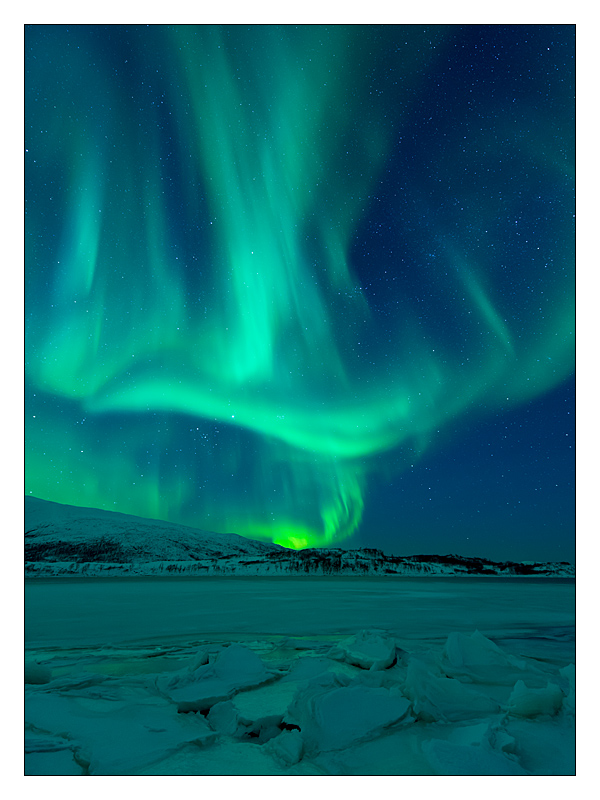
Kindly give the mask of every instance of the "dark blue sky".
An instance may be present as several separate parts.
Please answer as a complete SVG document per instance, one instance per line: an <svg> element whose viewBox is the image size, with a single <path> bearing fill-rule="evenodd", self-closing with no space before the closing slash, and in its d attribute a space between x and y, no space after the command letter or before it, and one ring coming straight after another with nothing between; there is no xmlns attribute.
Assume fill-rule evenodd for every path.
<svg viewBox="0 0 600 800"><path fill-rule="evenodd" d="M457 553L500 560L537 560L543 551L546 560L575 561L574 521L575 517L574 471L575 467L574 381L569 381L543 397L489 420L469 423L452 433L430 457L426 456L399 479L382 480L371 493L372 502L365 511L363 526L371 532L371 544L391 552L430 553L446 552L450 543Z"/></svg>

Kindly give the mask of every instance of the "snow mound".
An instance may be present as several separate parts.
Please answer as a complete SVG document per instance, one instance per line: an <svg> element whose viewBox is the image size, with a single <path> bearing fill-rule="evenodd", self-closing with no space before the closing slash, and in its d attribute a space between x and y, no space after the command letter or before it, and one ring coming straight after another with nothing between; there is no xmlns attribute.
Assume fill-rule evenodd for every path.
<svg viewBox="0 0 600 800"><path fill-rule="evenodd" d="M344 660L353 665L366 669L379 670L384 669L392 665L396 658L396 646L395 639L382 635L384 631L368 630L362 630L356 635L342 641L330 651L329 656L335 659Z"/></svg>
<svg viewBox="0 0 600 800"><path fill-rule="evenodd" d="M352 681L345 676L327 673L311 680L305 688L299 690L289 709L289 717L299 724L307 749L311 751L340 749L369 736L373 736L389 726L401 721L412 722L412 718L408 716L410 704L398 689L372 688L356 679Z"/></svg>

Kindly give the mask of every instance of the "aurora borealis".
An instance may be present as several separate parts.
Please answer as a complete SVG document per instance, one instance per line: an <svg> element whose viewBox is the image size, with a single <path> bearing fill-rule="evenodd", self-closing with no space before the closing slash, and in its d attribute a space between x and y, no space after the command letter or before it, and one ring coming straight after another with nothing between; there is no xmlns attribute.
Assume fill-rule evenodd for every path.
<svg viewBox="0 0 600 800"><path fill-rule="evenodd" d="M26 493L57 502L108 509L272 541L289 546L377 546L396 553L439 551L503 558L571 558L573 545L574 195L574 26L49 26L26 26Z"/></svg>

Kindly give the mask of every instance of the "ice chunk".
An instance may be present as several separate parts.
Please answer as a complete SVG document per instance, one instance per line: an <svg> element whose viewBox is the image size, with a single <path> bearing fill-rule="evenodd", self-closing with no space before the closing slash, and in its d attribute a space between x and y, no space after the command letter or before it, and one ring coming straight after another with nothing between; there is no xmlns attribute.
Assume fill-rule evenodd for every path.
<svg viewBox="0 0 600 800"><path fill-rule="evenodd" d="M532 717L540 715L553 715L558 712L563 701L563 693L556 684L548 682L546 688L528 688L523 681L518 680L508 700L507 709L508 713L514 716L525 717Z"/></svg>
<svg viewBox="0 0 600 800"><path fill-rule="evenodd" d="M43 689L37 689L35 685L28 686L28 692L44 691L48 690L64 692L76 691L80 692L86 689L98 686L110 680L109 676L92 673L80 673L82 674L66 675L51 680L49 684L43 684Z"/></svg>
<svg viewBox="0 0 600 800"><path fill-rule="evenodd" d="M194 672L198 667L203 666L209 663L209 650L205 647L201 647L198 651L190 660L188 664L187 668L189 672Z"/></svg>
<svg viewBox="0 0 600 800"><path fill-rule="evenodd" d="M65 749L52 751L35 751L26 753L24 765L24 774L28 776L58 776L83 775L83 768L75 759L72 750Z"/></svg>
<svg viewBox="0 0 600 800"><path fill-rule="evenodd" d="M178 703L179 711L206 711L214 704L227 699L241 689L261 684L273 678L273 673L266 670L260 658L248 648L238 644L232 644L220 652L214 662L199 666L194 670L183 669L169 676L159 676L156 683L158 688L174 701Z"/></svg>
<svg viewBox="0 0 600 800"><path fill-rule="evenodd" d="M462 684L457 680L433 674L422 661L412 658L408 666L404 691L405 695L412 701L413 709L420 719L427 721L456 721L477 718L498 712L501 708L496 701L480 692Z"/></svg>
<svg viewBox="0 0 600 800"><path fill-rule="evenodd" d="M381 635L384 631L364 630L355 635L342 641L329 652L330 657L344 660L353 665L366 669L380 670L391 666L396 657L396 646L395 639Z"/></svg>
<svg viewBox="0 0 600 800"><path fill-rule="evenodd" d="M42 736L26 736L24 749L25 753L42 752L51 752L68 749L72 749L72 742L62 737Z"/></svg>
<svg viewBox="0 0 600 800"><path fill-rule="evenodd" d="M71 745L78 760L88 762L90 774L126 774L140 767L164 757L187 743L207 744L216 738L202 717L194 714L178 714L172 704L132 704L124 707L117 703L115 710L101 713L86 708L75 698L45 693L35 693L26 697L25 716L28 725L71 740Z"/></svg>
<svg viewBox="0 0 600 800"><path fill-rule="evenodd" d="M489 724L487 721L473 725L465 725L457 727L451 733L449 738L453 743L467 746L476 745L480 745L487 740L489 729Z"/></svg>
<svg viewBox="0 0 600 800"><path fill-rule="evenodd" d="M301 760L303 753L304 745L302 737L299 731L295 730L285 730L277 737L272 739L265 745L265 749L276 761L285 766L289 766L297 763Z"/></svg>
<svg viewBox="0 0 600 800"><path fill-rule="evenodd" d="M362 670L344 661L337 661L330 657L312 656L304 656L296 659L286 674L281 678L281 682L291 682L298 683L328 672L333 672L353 677Z"/></svg>
<svg viewBox="0 0 600 800"><path fill-rule="evenodd" d="M515 758L508 756L509 764L503 758L510 752L499 746L502 733L514 746L514 738L487 721L477 723L451 726L446 724L418 725L402 727L371 740L339 751L322 753L313 759L316 765L328 769L332 774L369 775L418 775L441 774L467 774L466 770L474 763L476 774L524 774ZM438 744L428 744L435 732L447 737L447 742L455 747L445 747L446 742L441 742L441 752L437 752ZM447 764L453 757L457 759L456 765ZM483 749L492 755L481 753Z"/></svg>
<svg viewBox="0 0 600 800"><path fill-rule="evenodd" d="M300 657L295 660L286 674L281 679L280 683L297 682L311 679L318 675L322 674L329 671L333 662L329 659L324 657L305 656Z"/></svg>
<svg viewBox="0 0 600 800"><path fill-rule="evenodd" d="M216 731L221 734L232 736L236 734L239 723L239 716L237 711L230 700L214 704L211 708L206 718L210 726Z"/></svg>
<svg viewBox="0 0 600 800"><path fill-rule="evenodd" d="M446 674L464 681L510 686L527 671L531 677L539 672L533 664L528 664L525 660L507 654L493 642L476 630L471 636L458 632L452 632L449 636L442 652L442 668ZM540 678L543 682L545 678L540 674Z"/></svg>
<svg viewBox="0 0 600 800"><path fill-rule="evenodd" d="M575 739L574 730L565 724L558 715L553 717L540 717L532 718L507 717L506 724L507 734L514 737L518 745L517 750L520 762L523 768L533 775L575 775Z"/></svg>
<svg viewBox="0 0 600 800"><path fill-rule="evenodd" d="M448 736L448 739L451 743L466 746L481 746L506 753L514 754L516 750L516 742L513 736L509 735L500 723L490 723L487 721L473 725L464 725L455 727Z"/></svg>
<svg viewBox="0 0 600 800"><path fill-rule="evenodd" d="M323 752L311 758L311 763L328 774L370 776L430 775L435 773L421 749L422 738L428 733L425 725L401 725L397 728L387 729L383 733L340 750Z"/></svg>
<svg viewBox="0 0 600 800"><path fill-rule="evenodd" d="M474 631L471 637L459 632L452 632L448 637L443 653L449 664L456 667L482 665L507 665L507 656L497 645L478 631Z"/></svg>
<svg viewBox="0 0 600 800"><path fill-rule="evenodd" d="M437 739L433 739L423 744L423 750L434 770L440 775L529 775L519 764L516 760L502 753L481 745L465 745Z"/></svg>
<svg viewBox="0 0 600 800"><path fill-rule="evenodd" d="M74 752L77 748L77 743L61 737L26 734L25 743L25 758L24 771L25 775L83 775L83 766L74 759Z"/></svg>
<svg viewBox="0 0 600 800"><path fill-rule="evenodd" d="M277 762L267 751L267 746L244 742L228 742L206 748L186 748L153 765L137 771L135 775L171 775L216 776L238 775L249 776L288 775L291 769Z"/></svg>
<svg viewBox="0 0 600 800"><path fill-rule="evenodd" d="M509 754L514 754L517 749L516 739L500 727L492 727L489 734L489 741L494 749L505 752Z"/></svg>
<svg viewBox="0 0 600 800"><path fill-rule="evenodd" d="M52 675L51 671L47 666L40 664L35 661L29 661L25 663L24 678L25 684L35 684L40 685L50 683Z"/></svg>
<svg viewBox="0 0 600 800"><path fill-rule="evenodd" d="M283 717L297 690L297 684L280 681L255 689L247 690L235 695L233 703L240 715L250 720L257 720L263 717L277 715Z"/></svg>
<svg viewBox="0 0 600 800"><path fill-rule="evenodd" d="M401 720L413 721L408 715L410 704L397 689L371 688L358 682L348 685L348 680L341 676L328 673L315 679L299 691L289 709L290 715L299 724L306 747L312 752L319 750L336 750L374 734Z"/></svg>
<svg viewBox="0 0 600 800"><path fill-rule="evenodd" d="M560 676L567 681L568 685L566 692L566 696L563 702L563 709L566 714L570 715L574 715L575 711L575 667L572 663L567 666L559 670Z"/></svg>
<svg viewBox="0 0 600 800"><path fill-rule="evenodd" d="M257 744L262 744L280 735L281 731L280 725L282 721L281 715L269 715L256 720L247 720L240 716L238 730L236 734L239 738L254 740Z"/></svg>
<svg viewBox="0 0 600 800"><path fill-rule="evenodd" d="M255 740L257 744L262 744L277 736L282 732L280 726L282 719L282 714L265 714L262 708L263 713L255 718L250 718L240 713L238 709L231 700L214 704L207 715L207 721L212 728L222 735L238 738Z"/></svg>
<svg viewBox="0 0 600 800"><path fill-rule="evenodd" d="M260 657L251 650L241 644L232 644L219 654L214 665L214 672L217 677L238 687L254 685L267 679L271 676L266 670Z"/></svg>

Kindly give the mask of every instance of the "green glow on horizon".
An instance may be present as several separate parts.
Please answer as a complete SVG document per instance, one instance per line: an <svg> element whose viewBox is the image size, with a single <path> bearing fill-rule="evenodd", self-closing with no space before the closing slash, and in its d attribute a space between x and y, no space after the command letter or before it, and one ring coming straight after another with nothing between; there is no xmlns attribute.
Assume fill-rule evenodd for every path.
<svg viewBox="0 0 600 800"><path fill-rule="evenodd" d="M115 107L100 126L80 127L78 144L57 139L58 158L69 165L62 237L48 303L29 324L27 377L34 391L63 399L69 412L52 416L45 431L28 420L26 491L57 502L100 507L269 540L292 548L332 545L359 531L372 459L402 446L414 457L428 448L437 429L471 411L504 409L550 390L572 373L574 288L571 279L548 289L544 313L523 303L514 315L496 289L490 265L447 249L448 313L463 320L464 349L454 351L415 321L407 300L403 332L370 359L361 358L363 334L376 338L379 322L348 261L351 245L403 121L404 106L362 105L366 87L360 31L351 26L309 26L283 33L269 26L253 30L255 50L229 47L219 28L182 26L158 31L167 60L165 86L177 86L167 98L175 119L177 140L168 144L189 179L181 191L189 227L200 230L193 248L181 246L164 189L169 182L164 145L149 123L140 154L138 125L123 93L104 86ZM182 414L192 431L210 423L234 429L218 456L190 450L171 468L153 465L144 452L173 452L169 418ZM256 449L255 475L241 493L204 497L197 483L202 468L229 480L243 470L242 441L250 439ZM399 97L411 97L429 63L421 47L435 35L415 32L402 57L406 80ZM572 276L572 252L558 253ZM120 420L109 434L100 429L107 419ZM33 218L28 231L38 237L39 220ZM31 262L44 258L32 245ZM118 140L119 148L108 148L105 138ZM351 141L352 158L343 154ZM243 43L244 31L233 33Z"/></svg>

